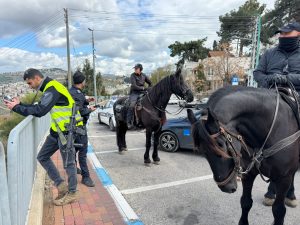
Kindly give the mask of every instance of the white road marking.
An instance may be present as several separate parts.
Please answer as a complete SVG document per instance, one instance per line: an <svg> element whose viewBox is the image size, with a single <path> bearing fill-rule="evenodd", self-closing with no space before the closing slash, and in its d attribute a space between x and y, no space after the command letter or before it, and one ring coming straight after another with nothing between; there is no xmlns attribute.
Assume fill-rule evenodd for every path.
<svg viewBox="0 0 300 225"><path fill-rule="evenodd" d="M113 137L117 136L114 134L112 135L101 135L87 136L90 138L103 138L109 137ZM127 136L131 136L142 135L143 134L144 136L144 133L136 133L130 134L131 133L125 135Z"/></svg>
<svg viewBox="0 0 300 225"><path fill-rule="evenodd" d="M109 151L95 152L96 155L101 154L105 154L118 152L118 150L111 150ZM127 150L129 151L134 151L143 150L146 148L144 147L142 148L133 148Z"/></svg>
<svg viewBox="0 0 300 225"><path fill-rule="evenodd" d="M154 185L147 186L130 189L126 189L121 191L121 193L126 195L149 191L154 190L171 187L180 185L185 184L201 181L206 180L212 179L213 177L212 173L211 175L207 175L193 178L182 180L171 182Z"/></svg>

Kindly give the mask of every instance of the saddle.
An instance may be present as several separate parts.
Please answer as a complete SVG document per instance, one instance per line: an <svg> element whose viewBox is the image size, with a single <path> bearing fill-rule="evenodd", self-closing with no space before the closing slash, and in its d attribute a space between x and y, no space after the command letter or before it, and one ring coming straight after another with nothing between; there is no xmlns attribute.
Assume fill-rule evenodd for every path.
<svg viewBox="0 0 300 225"><path fill-rule="evenodd" d="M142 110L143 108L141 101L145 95L144 93L138 96L136 103L134 107L134 124L136 127L137 128L142 128L144 127L140 120L138 116L138 111ZM122 118L125 122L126 121L127 113L127 111L130 106L129 98L126 98L128 99L124 100L123 104L120 104L116 105L115 110L118 118Z"/></svg>
<svg viewBox="0 0 300 225"><path fill-rule="evenodd" d="M294 90L288 87L278 87L278 90L281 97L291 108L296 118L298 124L299 130L300 128L300 118L299 111L300 113L299 107L298 100L299 102L299 97L298 93ZM295 99L296 98L298 99Z"/></svg>

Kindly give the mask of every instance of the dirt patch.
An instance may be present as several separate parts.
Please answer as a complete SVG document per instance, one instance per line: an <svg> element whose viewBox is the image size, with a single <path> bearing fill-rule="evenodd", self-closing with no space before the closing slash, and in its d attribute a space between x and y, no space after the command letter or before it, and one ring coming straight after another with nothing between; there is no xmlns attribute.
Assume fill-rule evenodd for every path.
<svg viewBox="0 0 300 225"><path fill-rule="evenodd" d="M43 219L42 224L45 225L54 225L55 222L54 207L52 200L53 198L51 187L52 189L52 184L50 178L46 174L45 185L44 201L43 208Z"/></svg>

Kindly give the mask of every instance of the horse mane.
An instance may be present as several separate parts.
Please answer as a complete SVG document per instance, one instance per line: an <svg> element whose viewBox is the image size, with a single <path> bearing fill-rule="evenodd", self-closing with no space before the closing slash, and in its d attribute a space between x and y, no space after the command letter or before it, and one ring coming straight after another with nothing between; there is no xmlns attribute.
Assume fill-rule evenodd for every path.
<svg viewBox="0 0 300 225"><path fill-rule="evenodd" d="M168 96L166 95L166 91L170 89L169 81L167 81L171 78L169 77L174 75L170 75L170 76L165 77L158 82L157 84L150 88L149 95L150 99L154 102L155 102L162 97L162 100L164 100L164 96Z"/></svg>
<svg viewBox="0 0 300 225"><path fill-rule="evenodd" d="M211 95L207 104L209 109L213 112L214 107L225 97L232 94L237 93L244 93L246 92L256 94L259 99L259 96L268 96L273 95L276 93L275 92L272 88L272 90L262 88L258 88L241 86L227 86L222 88L221 88L216 91Z"/></svg>

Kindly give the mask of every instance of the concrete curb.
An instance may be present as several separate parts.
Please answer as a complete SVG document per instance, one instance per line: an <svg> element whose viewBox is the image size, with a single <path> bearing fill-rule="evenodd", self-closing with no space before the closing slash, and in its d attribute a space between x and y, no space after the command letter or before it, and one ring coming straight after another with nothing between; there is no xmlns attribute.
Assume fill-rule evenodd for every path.
<svg viewBox="0 0 300 225"><path fill-rule="evenodd" d="M45 177L46 173L42 166L38 163L37 168L36 176L33 187L32 192L32 196L28 213L28 219L26 224L29 225L42 225L43 215L44 194L45 181Z"/></svg>

